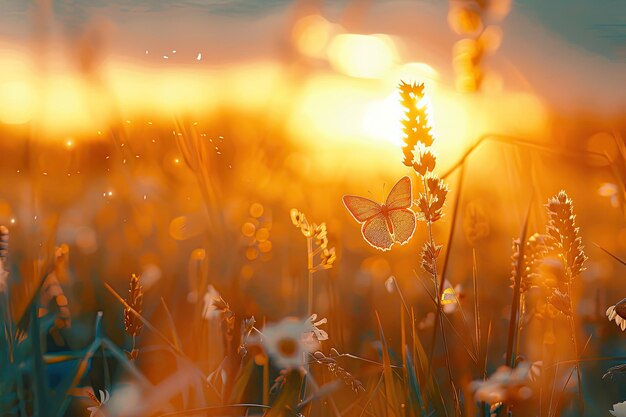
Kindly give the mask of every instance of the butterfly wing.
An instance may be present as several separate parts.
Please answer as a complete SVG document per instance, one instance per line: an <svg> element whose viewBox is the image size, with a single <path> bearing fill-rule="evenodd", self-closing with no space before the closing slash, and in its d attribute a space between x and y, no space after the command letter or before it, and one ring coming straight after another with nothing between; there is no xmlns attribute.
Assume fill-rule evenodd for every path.
<svg viewBox="0 0 626 417"><path fill-rule="evenodd" d="M457 302L457 298L455 290L451 287L446 287L448 288L445 288L441 296L441 305L447 305L452 304Z"/></svg>
<svg viewBox="0 0 626 417"><path fill-rule="evenodd" d="M395 209L388 212L388 216L393 228L394 236L394 241L401 244L405 244L410 240L414 233L416 228L416 216L414 212L409 209Z"/></svg>
<svg viewBox="0 0 626 417"><path fill-rule="evenodd" d="M369 199L357 196L348 195L343 197L343 201L346 208L355 219L357 222L362 223L381 213L381 205Z"/></svg>
<svg viewBox="0 0 626 417"><path fill-rule="evenodd" d="M370 245L379 250L386 251L390 249L394 242L390 233L385 216L381 212L365 222L362 227L361 231L364 238Z"/></svg>
<svg viewBox="0 0 626 417"><path fill-rule="evenodd" d="M404 176L395 184L389 193L386 200L385 204L389 210L400 209L408 209L412 204L412 190L411 181L408 176Z"/></svg>
<svg viewBox="0 0 626 417"><path fill-rule="evenodd" d="M444 284L444 289L441 295L441 304L445 313L450 314L456 311L458 306L458 297L456 292L454 288L452 288L450 282L446 280Z"/></svg>

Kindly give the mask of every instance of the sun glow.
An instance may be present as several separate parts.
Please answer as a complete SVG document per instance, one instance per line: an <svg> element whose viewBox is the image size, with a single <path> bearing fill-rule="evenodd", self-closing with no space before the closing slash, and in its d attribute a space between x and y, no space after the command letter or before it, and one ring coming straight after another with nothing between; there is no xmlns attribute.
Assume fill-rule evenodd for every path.
<svg viewBox="0 0 626 417"><path fill-rule="evenodd" d="M328 56L330 64L339 72L353 77L362 78L377 78L389 71L397 60L397 53L393 42L389 36L383 35L340 34L333 38L328 50Z"/></svg>
<svg viewBox="0 0 626 417"><path fill-rule="evenodd" d="M318 58L323 57L325 49L330 41L331 35L336 26L334 26L327 20L321 16L317 15L310 15L299 20L294 27L292 34L293 40L299 52L307 56Z"/></svg>
<svg viewBox="0 0 626 417"><path fill-rule="evenodd" d="M358 147L377 153L386 148L396 152L402 145L401 120L404 116L396 88L399 80L425 83L434 133L441 138L436 147L443 162L457 158L470 143L486 131L515 131L521 134L537 134L545 124L545 110L533 95L498 92L498 100L460 94L446 84L437 70L424 62L397 63L399 58L392 39L382 35L360 35L340 33L343 29L317 16L310 16L297 23L293 36L305 53L328 61L334 71L319 69L310 75L305 83L297 84L288 68L275 60L234 64L222 68L208 67L200 71L184 65L140 65L110 58L102 69L102 83L95 83L68 69L54 66L43 75L29 67L31 57L25 52L0 55L0 60L7 63L0 71L6 81L0 84L0 124L36 124L39 137L57 139L70 149L86 135L97 138L111 122L145 116L166 120L178 115L204 117L224 110L263 115L286 125L290 137L318 150ZM524 123L519 117L520 108L524 110Z"/></svg>
<svg viewBox="0 0 626 417"><path fill-rule="evenodd" d="M21 80L17 80L0 83L0 122L8 124L23 124L29 122L32 118L34 114L36 97L35 91L29 82Z"/></svg>

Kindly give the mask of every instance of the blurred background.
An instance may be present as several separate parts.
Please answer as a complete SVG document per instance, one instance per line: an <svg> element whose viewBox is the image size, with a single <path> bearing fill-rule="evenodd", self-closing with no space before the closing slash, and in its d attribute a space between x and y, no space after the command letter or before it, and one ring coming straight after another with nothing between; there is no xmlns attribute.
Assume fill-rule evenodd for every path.
<svg viewBox="0 0 626 417"><path fill-rule="evenodd" d="M433 309L420 283L419 251L427 233L422 223L410 244L382 253L368 246L341 202L341 195L356 194L380 201L399 177L409 173L402 164L399 81L425 83L438 160L437 170L450 184L447 215L434 230L451 259L445 279L471 289L472 247L476 250L480 301L484 326L494 326L490 370L501 363L508 314L511 239L517 237L530 203L530 233L544 230L546 198L565 188L572 198L589 260L579 291L582 334L593 336L585 355L608 356L624 353L620 330L606 321L604 310L626 296L622 266L591 243L626 257L625 188L626 173L626 3L613 0L516 0L469 1L317 0L192 0L34 1L0 0L0 222L11 229L11 284L26 287L28 265L64 242L70 250L68 281L63 283L73 320L60 346L50 345L48 350L80 349L92 339L95 311L103 310L106 333L123 346L122 309L102 287L106 281L124 296L131 272L142 275L146 316L158 324L165 320L160 297L166 299L184 343L192 347L197 336L183 319L205 293L195 280L194 262L202 260L207 278L239 314L270 320L306 314L306 242L289 219L289 210L296 206L312 221L326 223L339 257L335 268L315 275L315 312L329 318L330 347L367 355L364 342L379 337L374 311L379 311L391 344L398 343L397 296L385 291L384 282L393 274L421 320ZM592 363L585 368L587 400L604 412L626 392L615 383L600 380L607 363ZM468 236L465 219L478 212L488 231L478 243ZM143 367L157 382L167 371L151 369L148 354Z"/></svg>

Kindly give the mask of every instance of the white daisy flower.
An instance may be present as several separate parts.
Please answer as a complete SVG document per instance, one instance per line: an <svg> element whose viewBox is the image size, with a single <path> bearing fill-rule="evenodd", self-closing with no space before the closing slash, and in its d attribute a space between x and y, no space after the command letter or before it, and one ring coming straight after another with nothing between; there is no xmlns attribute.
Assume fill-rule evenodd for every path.
<svg viewBox="0 0 626 417"><path fill-rule="evenodd" d="M614 320L616 324L620 327L622 331L626 330L626 298L621 300L621 301L614 305L609 307L606 312L607 317L609 321Z"/></svg>
<svg viewBox="0 0 626 417"><path fill-rule="evenodd" d="M308 320L304 322L295 318L287 318L278 323L266 325L263 330L262 342L268 355L270 355L278 366L282 368L293 368L303 366L306 358L306 353L314 352L318 348L319 343L311 337L311 328L307 324ZM305 340L308 333L310 340Z"/></svg>
<svg viewBox="0 0 626 417"><path fill-rule="evenodd" d="M90 413L90 417L104 417L104 413L102 412L101 407L107 403L110 398L110 393L106 390L99 390L99 399L93 395L92 400L96 402L97 406L88 407L87 409ZM90 396L92 395L90 392Z"/></svg>
<svg viewBox="0 0 626 417"><path fill-rule="evenodd" d="M617 403L613 405L613 410L609 410L609 411L613 416L618 417L626 417L626 401L618 403Z"/></svg>

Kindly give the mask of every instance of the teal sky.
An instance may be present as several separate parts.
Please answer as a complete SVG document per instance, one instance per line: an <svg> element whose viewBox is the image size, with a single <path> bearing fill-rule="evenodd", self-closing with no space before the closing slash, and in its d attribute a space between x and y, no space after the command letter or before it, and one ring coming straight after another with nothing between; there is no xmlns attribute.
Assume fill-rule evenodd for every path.
<svg viewBox="0 0 626 417"><path fill-rule="evenodd" d="M0 0L0 43L28 43L36 33L45 32L66 43L65 48L71 54L73 38L79 38L90 25L106 23L106 54L120 58L156 65L195 63L196 53L203 52L202 65L218 66L260 59L285 58L290 26L297 11L312 3L322 7L321 12L328 20L346 25L350 31L364 33L388 33L400 41L402 62L425 62L437 69L452 84L451 47L459 38L447 26L448 0L38 0ZM514 0L511 12L500 24L504 33L503 43L495 56L489 59L490 68L506 73L505 86L513 90L530 90L560 108L575 108L583 103L599 112L622 114L626 103L626 0ZM34 4L51 4L44 31L33 23ZM179 53L165 62L161 56L174 49Z"/></svg>
<svg viewBox="0 0 626 417"><path fill-rule="evenodd" d="M548 28L556 35L561 37L570 43L581 47L591 52L616 60L626 61L626 1L620 0L517 0L515 4L516 10L525 14Z"/></svg>
<svg viewBox="0 0 626 417"><path fill-rule="evenodd" d="M622 0L516 0L513 7L514 13L522 13L547 28L557 36L570 43L591 52L613 60L626 60L626 1ZM174 10L204 13L249 19L277 12L293 4L295 0L52 0L54 13L58 19L65 22L69 27L81 24L87 17L99 14L104 9L115 9L122 15L126 13L129 17L138 13L161 13ZM0 34L11 35L11 23L23 22L27 17L27 11L36 3L31 0L0 0L0 21L6 24L0 26ZM352 2L347 0L325 1L326 9L339 9ZM413 0L417 8L420 3L448 3L444 0ZM367 0L362 3L388 3L394 0ZM18 35L21 30L17 30L13 35Z"/></svg>

